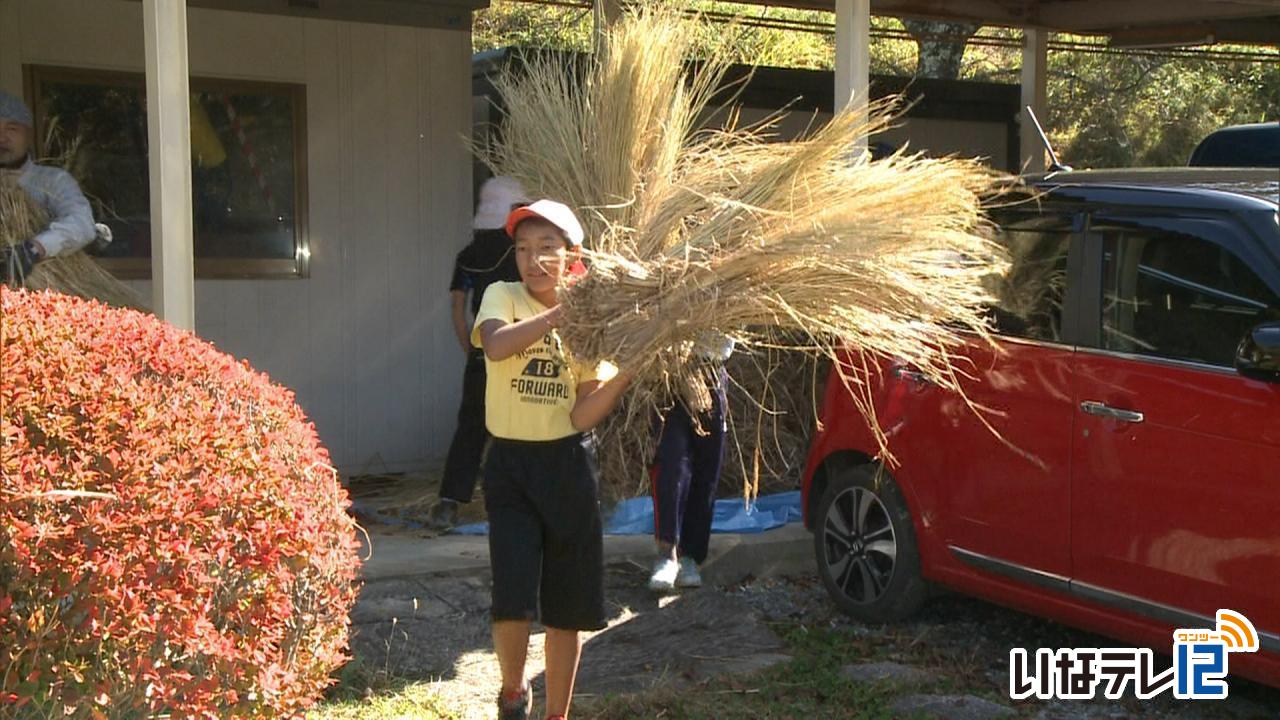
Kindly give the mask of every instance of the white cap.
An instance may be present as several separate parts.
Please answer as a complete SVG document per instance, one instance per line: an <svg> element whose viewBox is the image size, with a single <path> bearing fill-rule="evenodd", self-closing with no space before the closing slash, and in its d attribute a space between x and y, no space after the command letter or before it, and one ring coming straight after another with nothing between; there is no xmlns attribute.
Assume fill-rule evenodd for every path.
<svg viewBox="0 0 1280 720"><path fill-rule="evenodd" d="M515 209L508 215L505 227L507 234L514 239L516 228L520 222L532 218L539 218L551 223L562 231L572 246L581 246L584 240L584 232L578 220L572 211L564 204L546 199L541 199L529 205Z"/></svg>

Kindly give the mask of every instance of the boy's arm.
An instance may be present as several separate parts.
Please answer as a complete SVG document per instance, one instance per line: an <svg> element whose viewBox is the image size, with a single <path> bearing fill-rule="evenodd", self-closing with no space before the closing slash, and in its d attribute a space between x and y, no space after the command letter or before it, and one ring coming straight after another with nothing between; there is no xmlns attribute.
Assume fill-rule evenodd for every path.
<svg viewBox="0 0 1280 720"><path fill-rule="evenodd" d="M573 427L580 432L587 432L600 423L614 409L630 383L631 377L623 371L608 381L590 380L583 383L577 388L577 398L570 417Z"/></svg>
<svg viewBox="0 0 1280 720"><path fill-rule="evenodd" d="M451 290L452 312L452 318L456 336L460 346L465 355L470 352L470 329L468 325L466 314L466 292L462 290Z"/></svg>
<svg viewBox="0 0 1280 720"><path fill-rule="evenodd" d="M495 319L485 320L479 327L481 345L487 358L492 361L501 361L519 353L540 341L549 331L555 327L560 317L560 308L557 306L522 320L510 323Z"/></svg>

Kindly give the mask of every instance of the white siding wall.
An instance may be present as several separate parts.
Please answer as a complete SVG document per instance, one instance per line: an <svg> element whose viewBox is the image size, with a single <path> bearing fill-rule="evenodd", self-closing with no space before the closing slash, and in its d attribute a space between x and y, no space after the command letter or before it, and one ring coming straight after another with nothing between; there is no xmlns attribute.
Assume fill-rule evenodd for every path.
<svg viewBox="0 0 1280 720"><path fill-rule="evenodd" d="M416 469L442 460L452 430L461 378L461 356L450 329L447 287L454 253L469 239L471 164L462 139L470 128L470 31L428 30L193 9L189 11L190 68L193 75L300 83L307 86L308 175L311 277L303 280L197 280L196 332L294 390L343 472ZM141 4L111 0L0 0L0 87L21 94L24 63L136 71L144 69ZM139 282L138 288L149 295L149 282Z"/></svg>

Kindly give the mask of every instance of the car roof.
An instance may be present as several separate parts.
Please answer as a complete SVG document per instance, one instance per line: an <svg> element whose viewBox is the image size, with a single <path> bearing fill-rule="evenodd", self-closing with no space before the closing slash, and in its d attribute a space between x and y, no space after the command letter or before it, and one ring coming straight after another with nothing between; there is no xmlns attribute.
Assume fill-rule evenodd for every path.
<svg viewBox="0 0 1280 720"><path fill-rule="evenodd" d="M1203 167L1219 167L1223 166L1280 168L1280 122L1266 122L1225 127L1211 133L1200 142L1191 154L1188 165Z"/></svg>
<svg viewBox="0 0 1280 720"><path fill-rule="evenodd" d="M1070 188L1095 188L1101 190L1153 190L1184 195L1188 204L1199 206L1219 206L1230 208L1276 209L1280 204L1280 172L1274 169L1237 168L1175 167L1171 168L1138 168L1068 171L1062 171L1026 178L1030 184L1047 189Z"/></svg>
<svg viewBox="0 0 1280 720"><path fill-rule="evenodd" d="M1225 134L1250 133L1257 132L1280 132L1280 123L1274 121L1269 122L1265 122L1241 124L1223 127L1212 132L1210 136Z"/></svg>

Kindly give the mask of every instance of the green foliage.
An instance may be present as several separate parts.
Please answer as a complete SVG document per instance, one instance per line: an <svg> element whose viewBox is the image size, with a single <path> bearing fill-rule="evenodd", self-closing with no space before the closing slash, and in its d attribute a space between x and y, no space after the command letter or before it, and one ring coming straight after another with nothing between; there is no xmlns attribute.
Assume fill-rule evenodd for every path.
<svg viewBox="0 0 1280 720"><path fill-rule="evenodd" d="M1085 49L1051 50L1048 57L1047 118L1041 118L1061 160L1077 168L1184 166L1196 144L1214 129L1233 124L1280 120L1280 51L1226 46L1213 48L1219 52L1246 50L1271 56L1271 61L1112 52L1095 39L1056 34L1052 39L1090 45ZM1020 82L1020 50L1016 47L969 46L961 78L1013 83ZM982 34L1016 42L1020 35L1015 30L988 28Z"/></svg>
<svg viewBox="0 0 1280 720"><path fill-rule="evenodd" d="M1255 62L1219 61L1079 53L1055 53L1050 57L1049 122L1054 142L1060 147L1064 162L1085 167L1158 166L1185 165L1197 142L1212 131L1225 125L1280 119L1280 66Z"/></svg>
<svg viewBox="0 0 1280 720"><path fill-rule="evenodd" d="M1049 54L1047 131L1062 161L1077 167L1184 165L1196 143L1211 131L1229 124L1280 120L1280 51L1249 49L1271 57L1270 61L1109 52L1101 43L1084 50L1051 50ZM827 32L834 18L828 12L695 0L689 6L718 20L741 16L732 51L736 62L769 66L829 69L834 65L834 36ZM500 1L475 14L473 45L477 51L513 45L589 51L594 18L589 8ZM982 41L969 43L964 54L959 78L1017 84L1020 80L1020 31L1007 28L982 28ZM895 37L873 37L870 50L873 74L916 75L918 52L915 42ZM723 25L716 23L708 26L694 53L700 57L723 47ZM895 18L872 17L873 31L903 31L903 24ZM1052 40L1098 44L1096 39L1054 34ZM788 29L756 27L759 20L788 25ZM1215 50L1241 50L1227 46Z"/></svg>
<svg viewBox="0 0 1280 720"><path fill-rule="evenodd" d="M703 57L723 49L725 24L733 18L738 18L732 51L734 62L766 66L829 69L834 65L834 36L826 31L833 19L828 12L777 7L754 6L708 0L693 0L690 9L718 22L707 23L695 45L694 56ZM473 48L476 52L510 46L538 47L585 52L590 50L593 16L588 7L568 7L498 0L488 8L473 14ZM916 47L913 42L896 39L878 39L872 42L872 72L882 74L910 74L916 63ZM875 17L872 26L878 29L903 30L898 19ZM759 26L761 21L786 25L787 29Z"/></svg>
<svg viewBox="0 0 1280 720"><path fill-rule="evenodd" d="M511 46L518 47L535 47L585 52L590 50L593 27L593 15L590 7L568 7L500 0L495 0L490 7L473 13L472 40L473 51L478 52Z"/></svg>

